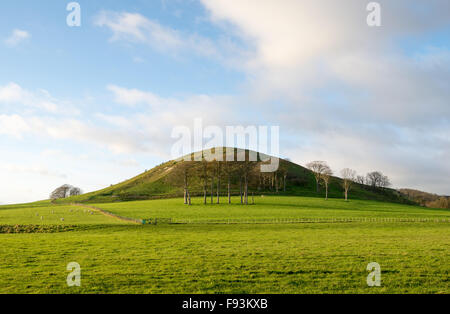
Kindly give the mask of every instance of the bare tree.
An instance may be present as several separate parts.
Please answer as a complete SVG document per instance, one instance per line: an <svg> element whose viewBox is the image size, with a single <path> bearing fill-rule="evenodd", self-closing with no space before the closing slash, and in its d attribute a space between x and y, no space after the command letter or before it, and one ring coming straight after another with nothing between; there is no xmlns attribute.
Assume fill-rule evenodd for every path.
<svg viewBox="0 0 450 314"><path fill-rule="evenodd" d="M228 204L231 204L231 180L233 176L235 173L235 168L232 162L226 161L224 161L224 164L223 171L226 176L227 180L227 188Z"/></svg>
<svg viewBox="0 0 450 314"><path fill-rule="evenodd" d="M382 175L380 172L374 171L375 172L371 172L366 175L366 181L367 185L369 185L373 187L378 187L381 181Z"/></svg>
<svg viewBox="0 0 450 314"><path fill-rule="evenodd" d="M325 161L314 161L312 162L311 162L306 165L309 170L313 172L316 182L316 188L317 194L319 191L319 184L322 177L323 172L328 168L329 168Z"/></svg>
<svg viewBox="0 0 450 314"><path fill-rule="evenodd" d="M208 162L204 159L202 159L201 163L201 167L198 168L198 176L202 179L203 183L203 197L204 203L206 206L207 200L207 186L209 177L208 170L208 166L209 166Z"/></svg>
<svg viewBox="0 0 450 314"><path fill-rule="evenodd" d="M348 193L351 187L351 186L355 180L356 175L356 171L353 170L348 168L344 168L346 169L341 170L342 181L342 185L344 189L345 197L345 201L348 201Z"/></svg>
<svg viewBox="0 0 450 314"><path fill-rule="evenodd" d="M73 187L69 192L70 196L77 196L82 194L83 193L81 189L77 187Z"/></svg>
<svg viewBox="0 0 450 314"><path fill-rule="evenodd" d="M321 177L325 185L326 195L326 201L328 198L328 189L330 180L333 173L331 169L331 168L326 165L322 172Z"/></svg>
<svg viewBox="0 0 450 314"><path fill-rule="evenodd" d="M273 173L275 185L276 193L280 192L279 191L278 176L278 171L279 170L273 172Z"/></svg>
<svg viewBox="0 0 450 314"><path fill-rule="evenodd" d="M211 187L210 194L210 201L212 205L214 201L214 188L215 170L216 170L214 166L212 165L210 172L210 179L211 184L210 189Z"/></svg>
<svg viewBox="0 0 450 314"><path fill-rule="evenodd" d="M359 174L356 178L356 182L362 185L366 184L365 183L365 177L360 175Z"/></svg>
<svg viewBox="0 0 450 314"><path fill-rule="evenodd" d="M64 198L71 196L81 195L83 191L79 188L68 184L64 184L53 191L50 195L50 199L53 200Z"/></svg>
<svg viewBox="0 0 450 314"><path fill-rule="evenodd" d="M221 163L221 161L215 161L216 165L216 169L217 183L217 204L221 203L220 202L220 188L221 180L220 182L222 170Z"/></svg>
<svg viewBox="0 0 450 314"><path fill-rule="evenodd" d="M283 192L286 192L286 183L288 172L288 170L287 165L283 164L281 164L279 168L279 171L283 180Z"/></svg>
<svg viewBox="0 0 450 314"><path fill-rule="evenodd" d="M182 181L184 193L184 204L192 205L191 204L191 199L189 191L189 182L191 176L194 169L194 162L192 161L180 161L177 165L176 170L172 173L175 177L175 180L178 182Z"/></svg>
<svg viewBox="0 0 450 314"><path fill-rule="evenodd" d="M388 177L384 175L383 175L381 180L380 187L385 188L389 188L387 187L391 186L391 183Z"/></svg>
<svg viewBox="0 0 450 314"><path fill-rule="evenodd" d="M249 161L247 157L246 159L247 160L238 162L238 167L241 180L240 184L241 184L241 202L248 206L248 190L250 177L254 174L256 162L250 161Z"/></svg>
<svg viewBox="0 0 450 314"><path fill-rule="evenodd" d="M388 177L383 175L382 173L378 171L374 171L367 174L366 178L367 184L375 188L386 187L390 186L390 183Z"/></svg>

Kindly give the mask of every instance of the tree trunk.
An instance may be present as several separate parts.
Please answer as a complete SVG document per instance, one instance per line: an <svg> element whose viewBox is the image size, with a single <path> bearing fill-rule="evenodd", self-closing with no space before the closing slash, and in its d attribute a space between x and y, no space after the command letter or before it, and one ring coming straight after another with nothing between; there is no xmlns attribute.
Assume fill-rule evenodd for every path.
<svg viewBox="0 0 450 314"><path fill-rule="evenodd" d="M220 202L220 175L218 175L217 190L217 204L221 203Z"/></svg>
<svg viewBox="0 0 450 314"><path fill-rule="evenodd" d="M345 201L348 201L348 189L345 189Z"/></svg>
<svg viewBox="0 0 450 314"><path fill-rule="evenodd" d="M254 199L254 192L252 192L252 204L255 204Z"/></svg>
<svg viewBox="0 0 450 314"><path fill-rule="evenodd" d="M245 192L244 190L245 195L244 200L245 198L245 205L248 205L248 179L246 175L245 177Z"/></svg>
<svg viewBox="0 0 450 314"><path fill-rule="evenodd" d="M278 176L275 172L275 179L276 193L280 192L277 190L279 190L278 187L279 187L278 184Z"/></svg>
<svg viewBox="0 0 450 314"><path fill-rule="evenodd" d="M325 182L326 192L326 200L328 200L328 184L329 183Z"/></svg>
<svg viewBox="0 0 450 314"><path fill-rule="evenodd" d="M227 185L228 193L228 203L231 204L231 196L230 187L231 185L230 180L230 176L228 176L228 187Z"/></svg>
<svg viewBox="0 0 450 314"><path fill-rule="evenodd" d="M316 179L316 193L319 193L319 181L320 180Z"/></svg>
<svg viewBox="0 0 450 314"><path fill-rule="evenodd" d="M286 192L286 180L287 176L285 175L283 178L283 191Z"/></svg>
<svg viewBox="0 0 450 314"><path fill-rule="evenodd" d="M213 204L214 192L214 177L211 177L211 204Z"/></svg>
<svg viewBox="0 0 450 314"><path fill-rule="evenodd" d="M207 200L207 183L205 179L203 190L204 198L204 203L206 206Z"/></svg>
<svg viewBox="0 0 450 314"><path fill-rule="evenodd" d="M184 204L187 204L187 176L185 173L184 178Z"/></svg>
<svg viewBox="0 0 450 314"><path fill-rule="evenodd" d="M242 180L242 176L240 179L240 194L241 204L243 204L243 191Z"/></svg>
<svg viewBox="0 0 450 314"><path fill-rule="evenodd" d="M188 201L188 205L191 205L191 200L190 195L188 189L187 191Z"/></svg>

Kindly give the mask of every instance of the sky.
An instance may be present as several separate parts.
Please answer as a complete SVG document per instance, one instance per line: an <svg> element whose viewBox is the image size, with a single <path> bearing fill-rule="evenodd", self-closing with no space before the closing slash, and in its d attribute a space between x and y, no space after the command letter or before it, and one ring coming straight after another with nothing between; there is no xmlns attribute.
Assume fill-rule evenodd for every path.
<svg viewBox="0 0 450 314"><path fill-rule="evenodd" d="M78 0L81 10L81 27L69 27L66 21L68 0L16 1L1 1L0 8L0 204L19 203L45 199L57 186L67 183L92 191L123 181L171 158L172 130L178 126L192 127L195 119L201 118L204 125L224 126L235 125L280 126L280 156L303 165L312 160L326 160L337 176L342 168L350 167L363 175L370 171L378 170L389 176L395 188L409 187L450 196L450 2L446 0L417 0L377 1L381 8L381 26L371 28L367 23L367 0L303 0L197 0L139 0L123 1Z"/></svg>

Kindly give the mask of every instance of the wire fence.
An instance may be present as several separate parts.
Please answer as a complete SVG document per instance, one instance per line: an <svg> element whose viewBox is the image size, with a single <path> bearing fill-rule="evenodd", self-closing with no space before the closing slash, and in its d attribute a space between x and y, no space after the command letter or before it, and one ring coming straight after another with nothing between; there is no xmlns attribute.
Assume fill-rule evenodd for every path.
<svg viewBox="0 0 450 314"><path fill-rule="evenodd" d="M152 218L143 220L143 224L223 224L290 224L313 223L356 223L354 222L363 223L365 222L370 223L420 223L450 223L450 218L384 218L386 217L378 218L357 217L355 218L269 218L265 219L261 218L257 219L244 218L232 219L185 219L163 218Z"/></svg>

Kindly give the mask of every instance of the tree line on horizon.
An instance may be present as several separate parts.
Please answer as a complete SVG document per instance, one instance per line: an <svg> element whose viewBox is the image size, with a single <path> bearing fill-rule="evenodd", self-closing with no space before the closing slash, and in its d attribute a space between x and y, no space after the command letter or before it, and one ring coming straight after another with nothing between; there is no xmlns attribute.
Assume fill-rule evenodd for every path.
<svg viewBox="0 0 450 314"><path fill-rule="evenodd" d="M346 202L348 199L348 194L354 182L355 183L370 186L374 188L388 188L391 184L389 178L379 171L369 172L365 177L358 175L355 170L349 168L345 168L340 171L342 181L341 184L344 190L344 195ZM325 198L328 199L328 189L331 177L333 176L333 172L325 161L314 161L307 164L306 166L314 175L316 182L316 190L318 194L319 188L321 181L325 187Z"/></svg>

